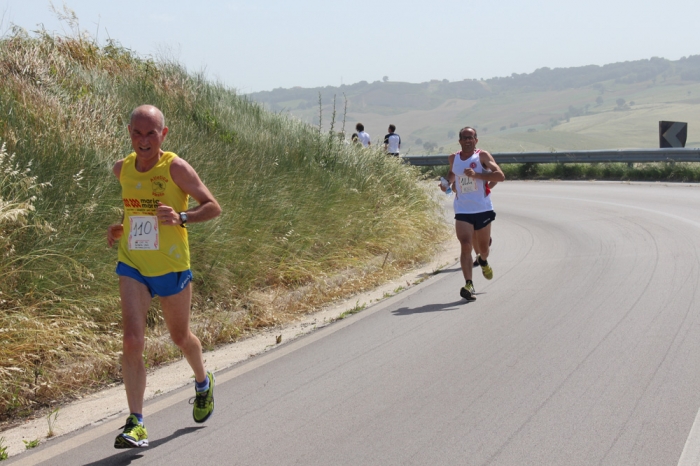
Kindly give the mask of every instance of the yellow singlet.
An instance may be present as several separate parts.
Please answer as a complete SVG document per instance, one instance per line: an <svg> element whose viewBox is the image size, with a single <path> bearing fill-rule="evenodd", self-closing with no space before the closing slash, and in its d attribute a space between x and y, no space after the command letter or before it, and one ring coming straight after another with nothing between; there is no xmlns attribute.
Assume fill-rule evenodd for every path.
<svg viewBox="0 0 700 466"><path fill-rule="evenodd" d="M189 196L175 184L170 175L170 165L177 155L171 152L164 152L155 166L145 173L136 171L136 154L132 153L124 159L120 174L120 181L124 206L124 233L120 240L118 252L118 260L138 270L144 276L154 277L173 272L180 272L190 268L190 258L187 229L179 225L159 225L155 216L158 202L171 207L177 212L187 211Z"/></svg>

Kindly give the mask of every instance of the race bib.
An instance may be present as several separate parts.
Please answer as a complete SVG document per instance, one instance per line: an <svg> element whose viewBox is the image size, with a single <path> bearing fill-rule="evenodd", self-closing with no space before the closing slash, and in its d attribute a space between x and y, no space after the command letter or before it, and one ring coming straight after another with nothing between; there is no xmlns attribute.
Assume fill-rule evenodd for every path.
<svg viewBox="0 0 700 466"><path fill-rule="evenodd" d="M474 192L478 189L477 185L476 180L467 176L459 176L460 193L465 193Z"/></svg>
<svg viewBox="0 0 700 466"><path fill-rule="evenodd" d="M129 233L128 242L129 250L159 250L159 237L158 220L156 216L129 216L131 229Z"/></svg>

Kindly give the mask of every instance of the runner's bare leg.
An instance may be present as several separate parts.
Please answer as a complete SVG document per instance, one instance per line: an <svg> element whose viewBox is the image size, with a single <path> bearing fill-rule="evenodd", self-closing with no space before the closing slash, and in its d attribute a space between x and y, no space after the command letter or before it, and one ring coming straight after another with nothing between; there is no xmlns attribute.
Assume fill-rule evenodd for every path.
<svg viewBox="0 0 700 466"><path fill-rule="evenodd" d="M191 331L189 327L192 291L191 282L181 292L175 295L160 298L161 304L166 325L170 333L172 341L180 348L189 364L194 371L195 377L198 382L203 382L206 377L206 373L203 358L201 342Z"/></svg>
<svg viewBox="0 0 700 466"><path fill-rule="evenodd" d="M460 242L461 249L460 258L460 263L465 280L472 280L472 266L473 260L471 252L473 247L472 243L474 234L474 228L471 223L455 220L455 227L457 238Z"/></svg>
<svg viewBox="0 0 700 466"><path fill-rule="evenodd" d="M151 302L151 297L150 293L145 285L130 277L119 276L119 284L122 308L123 338L122 373L125 386L129 409L131 413L143 413L143 402L146 385L146 371L143 356L145 345L145 333L147 313Z"/></svg>

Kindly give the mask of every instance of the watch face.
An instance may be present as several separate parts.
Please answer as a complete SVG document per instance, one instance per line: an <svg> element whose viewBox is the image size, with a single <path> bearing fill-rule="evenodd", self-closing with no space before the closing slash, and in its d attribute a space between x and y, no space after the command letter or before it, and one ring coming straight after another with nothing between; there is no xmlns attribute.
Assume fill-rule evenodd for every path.
<svg viewBox="0 0 700 466"><path fill-rule="evenodd" d="M187 213L183 212L181 212L180 215L181 220L183 224L187 222L188 221L188 217Z"/></svg>

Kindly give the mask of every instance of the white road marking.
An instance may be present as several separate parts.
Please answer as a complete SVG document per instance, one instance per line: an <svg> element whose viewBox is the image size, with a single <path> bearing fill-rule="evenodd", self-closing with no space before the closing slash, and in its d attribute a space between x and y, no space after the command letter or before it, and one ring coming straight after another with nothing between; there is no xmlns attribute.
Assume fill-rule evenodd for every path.
<svg viewBox="0 0 700 466"><path fill-rule="evenodd" d="M696 416L692 427L679 460L678 466L695 466L700 465L700 409Z"/></svg>

